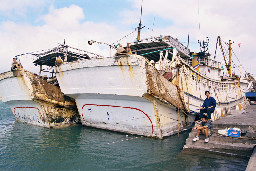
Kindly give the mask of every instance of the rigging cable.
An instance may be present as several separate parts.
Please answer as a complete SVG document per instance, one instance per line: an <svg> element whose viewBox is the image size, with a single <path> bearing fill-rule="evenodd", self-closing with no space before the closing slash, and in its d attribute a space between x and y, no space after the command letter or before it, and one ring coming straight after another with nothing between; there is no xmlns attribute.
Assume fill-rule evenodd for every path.
<svg viewBox="0 0 256 171"><path fill-rule="evenodd" d="M119 42L127 37L131 35L138 30L137 29L136 27L135 30L128 34L123 37L117 41L116 41L113 43L111 44L113 45Z"/></svg>

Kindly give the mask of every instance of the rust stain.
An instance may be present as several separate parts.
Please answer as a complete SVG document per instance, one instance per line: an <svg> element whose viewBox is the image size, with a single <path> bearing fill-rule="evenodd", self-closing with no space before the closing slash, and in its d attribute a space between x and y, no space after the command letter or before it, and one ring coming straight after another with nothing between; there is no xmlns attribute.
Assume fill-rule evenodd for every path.
<svg viewBox="0 0 256 171"><path fill-rule="evenodd" d="M221 109L221 116L225 117L223 116L225 116L223 112L223 109Z"/></svg>
<svg viewBox="0 0 256 171"><path fill-rule="evenodd" d="M59 74L60 72L63 78L64 76L64 75L60 67L59 69Z"/></svg>
<svg viewBox="0 0 256 171"><path fill-rule="evenodd" d="M155 100L153 100L153 106L156 120L157 126L160 130L160 119L158 115L158 111L157 104Z"/></svg>
<svg viewBox="0 0 256 171"><path fill-rule="evenodd" d="M243 108L241 104L240 103L238 104L239 110L240 110L244 109Z"/></svg>
<svg viewBox="0 0 256 171"><path fill-rule="evenodd" d="M48 126L50 127L55 127L53 128L68 126L73 124L77 121L79 117L75 102L75 100L69 97L64 95L61 91L59 87L53 85L48 83L47 80L45 80L39 77L39 76L28 71L18 71L21 73L16 73L14 74L21 78L24 83L29 90L30 93L33 101L34 101L41 106L42 111L41 112L44 116L43 121L50 125Z"/></svg>
<svg viewBox="0 0 256 171"><path fill-rule="evenodd" d="M127 60L128 69L130 77L133 77L133 70L131 66Z"/></svg>
<svg viewBox="0 0 256 171"><path fill-rule="evenodd" d="M120 60L119 66L123 73L123 65L121 61Z"/></svg>

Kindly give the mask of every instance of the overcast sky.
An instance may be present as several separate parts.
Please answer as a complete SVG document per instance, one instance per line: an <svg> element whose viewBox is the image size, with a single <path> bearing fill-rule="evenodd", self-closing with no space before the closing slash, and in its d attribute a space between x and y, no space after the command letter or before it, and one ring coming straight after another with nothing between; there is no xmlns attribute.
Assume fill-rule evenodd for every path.
<svg viewBox="0 0 256 171"><path fill-rule="evenodd" d="M112 44L124 36L134 31L138 24L140 17L140 12L141 0L35 0L0 0L0 72L4 72L10 70L12 58L16 55L28 52L32 52L44 49L49 49L55 47L65 39L68 45L86 50L97 51L102 51L98 53L105 53L106 50L96 45L90 46L87 45L88 40L94 40ZM227 43L230 39L234 42L232 46L234 51L233 60L237 69L240 61L244 69L256 75L256 56L253 54L256 40L256 23L254 19L256 18L256 0L149 0L143 0L143 8L142 23L145 27L142 33L142 37L147 37L159 35L170 35L180 40L185 46L187 43L188 33L190 38L190 47L192 51L197 51L199 48L197 41L209 37L210 41L210 53L214 55L218 35ZM136 39L136 34L131 34L128 40L122 40L122 43ZM217 59L222 60L222 56L218 54ZM238 44L242 45L239 48Z"/></svg>

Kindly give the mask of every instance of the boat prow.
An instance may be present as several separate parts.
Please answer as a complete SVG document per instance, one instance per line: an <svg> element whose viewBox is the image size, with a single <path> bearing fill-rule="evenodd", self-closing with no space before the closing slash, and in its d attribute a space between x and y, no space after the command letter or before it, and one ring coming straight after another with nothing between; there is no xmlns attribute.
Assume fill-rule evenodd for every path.
<svg viewBox="0 0 256 171"><path fill-rule="evenodd" d="M61 89L63 93L75 99L81 119L83 125L133 134L162 138L176 133L184 129L186 125L186 117L182 111L186 110L179 95L177 87L171 82L164 78L146 58L138 55L129 55L120 57L104 59L94 59L81 62L77 61L64 64L57 68L57 77ZM178 109L181 112L178 114Z"/></svg>
<svg viewBox="0 0 256 171"><path fill-rule="evenodd" d="M76 119L76 109L75 102L71 98L67 97L61 92L59 88L55 86L48 83L37 75L28 71L21 69L11 71L0 74L0 93L2 98L1 100L9 105L17 121L24 122L36 125L47 127L61 127L73 124Z"/></svg>

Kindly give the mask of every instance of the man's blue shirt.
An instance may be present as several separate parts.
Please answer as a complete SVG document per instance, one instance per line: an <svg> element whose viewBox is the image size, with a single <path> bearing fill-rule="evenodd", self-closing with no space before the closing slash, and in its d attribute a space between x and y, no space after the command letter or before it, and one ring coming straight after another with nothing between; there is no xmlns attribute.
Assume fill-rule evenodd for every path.
<svg viewBox="0 0 256 171"><path fill-rule="evenodd" d="M209 99L207 98L205 99L203 104L202 107L207 108L213 106L213 111L215 109L216 105L216 101L213 97L209 97Z"/></svg>

